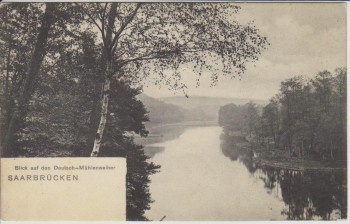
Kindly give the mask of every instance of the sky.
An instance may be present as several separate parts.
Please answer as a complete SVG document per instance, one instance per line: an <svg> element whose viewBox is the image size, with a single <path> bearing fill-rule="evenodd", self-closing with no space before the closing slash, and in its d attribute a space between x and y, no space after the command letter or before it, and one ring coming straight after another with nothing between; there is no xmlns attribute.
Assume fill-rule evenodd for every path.
<svg viewBox="0 0 350 224"><path fill-rule="evenodd" d="M241 81L238 78L232 79L225 77L220 77L217 85L211 88L209 76L201 80L201 85L196 89L195 77L188 68L183 76L185 77L184 81L188 87L187 92L188 96L201 96L224 97L258 99L267 100L277 94L279 90L281 81L297 75L302 75L312 78L319 72L324 70L328 70L332 72L337 68L346 66L346 3L340 3L234 3L242 7L240 12L231 18L244 24L253 21L261 34L267 38L271 45L262 54L257 62L248 64L246 72L242 76ZM150 84L144 86L144 93L153 97L183 96L183 92L176 92L169 90L165 87L159 88Z"/></svg>

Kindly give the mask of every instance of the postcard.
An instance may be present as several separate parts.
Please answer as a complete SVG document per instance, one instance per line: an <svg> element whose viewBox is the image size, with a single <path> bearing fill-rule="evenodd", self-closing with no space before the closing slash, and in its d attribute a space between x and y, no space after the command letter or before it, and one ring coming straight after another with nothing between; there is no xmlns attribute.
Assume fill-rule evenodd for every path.
<svg viewBox="0 0 350 224"><path fill-rule="evenodd" d="M8 221L243 221L296 220L346 220L348 216L347 151L347 4L343 2L326 3L322 2L195 2L191 1L173 2L121 1L91 2L74 1L60 2L39 1L35 2L0 2L0 76L1 220Z"/></svg>

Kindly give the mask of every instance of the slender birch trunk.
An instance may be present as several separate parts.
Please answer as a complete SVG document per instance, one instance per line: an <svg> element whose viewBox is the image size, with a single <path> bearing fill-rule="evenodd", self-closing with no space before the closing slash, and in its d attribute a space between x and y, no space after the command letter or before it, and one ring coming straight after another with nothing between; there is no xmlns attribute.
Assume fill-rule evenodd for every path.
<svg viewBox="0 0 350 224"><path fill-rule="evenodd" d="M100 114L101 105L100 107L101 98L103 90L103 83L96 82L94 86L94 96L90 115L89 130L88 145L87 143L88 148L84 150L82 156L86 156L84 157L90 156L92 151L96 134L96 130L98 129Z"/></svg>
<svg viewBox="0 0 350 224"><path fill-rule="evenodd" d="M103 135L107 120L108 110L108 106L110 90L110 86L112 69L113 52L112 39L112 35L114 27L116 15L117 2L111 3L111 7L110 11L108 15L108 19L106 35L106 39L104 45L106 65L105 72L104 77L105 75L105 81L104 81L102 97L101 102L101 113L100 120L94 141L93 149L90 156L93 157L97 157L99 153Z"/></svg>
<svg viewBox="0 0 350 224"><path fill-rule="evenodd" d="M97 157L99 153L101 143L105 127L107 121L108 109L109 96L110 90L110 78L107 76L104 83L103 90L103 94L101 102L101 116L100 121L95 138L94 143L93 149L90 156L93 157ZM109 62L108 61L106 70L106 74L109 74L111 67L111 63Z"/></svg>

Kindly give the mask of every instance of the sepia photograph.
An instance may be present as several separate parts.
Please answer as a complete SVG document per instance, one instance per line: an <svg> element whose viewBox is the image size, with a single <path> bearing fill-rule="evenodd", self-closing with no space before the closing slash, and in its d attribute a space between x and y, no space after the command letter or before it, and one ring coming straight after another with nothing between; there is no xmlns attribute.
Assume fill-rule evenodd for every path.
<svg viewBox="0 0 350 224"><path fill-rule="evenodd" d="M110 200L108 204L95 203L101 192L108 198L116 198L108 183L126 191L117 196L123 200L125 194L125 210L115 211L129 221L244 221L295 220L344 220L348 219L347 148L347 4L343 2L189 2L117 2L0 2L0 140L1 158L15 161L14 171L3 164L1 182L1 188L33 182L45 187L55 185L75 189L90 185L83 175L89 172L100 177L91 178L91 187L81 191L84 195L71 205L90 207L89 217L99 219L107 211L112 214L116 201ZM28 167L16 162L45 157L44 175L36 175L34 165ZM46 205L32 204L44 213L57 198L65 198L65 194L49 195L42 193L40 197L55 198ZM105 158L126 159L125 175L110 172L122 169L120 164L114 164ZM63 162L69 158L82 158L84 163ZM125 186L120 187L121 181L125 176ZM24 194L31 194L29 190L23 187ZM5 202L0 204L3 209L7 206Z"/></svg>

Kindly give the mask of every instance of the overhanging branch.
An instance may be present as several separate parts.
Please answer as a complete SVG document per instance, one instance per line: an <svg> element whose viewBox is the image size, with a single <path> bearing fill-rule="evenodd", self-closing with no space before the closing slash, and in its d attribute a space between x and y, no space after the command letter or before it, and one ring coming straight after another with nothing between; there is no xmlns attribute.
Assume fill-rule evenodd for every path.
<svg viewBox="0 0 350 224"><path fill-rule="evenodd" d="M128 24L132 21L136 14L138 10L141 6L141 3L137 3L135 10L131 13L131 15L127 18L125 22L122 22L122 24L118 31L116 33L113 39L111 44L110 49L112 52L113 53L115 49L116 43L120 35L124 30Z"/></svg>

